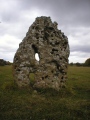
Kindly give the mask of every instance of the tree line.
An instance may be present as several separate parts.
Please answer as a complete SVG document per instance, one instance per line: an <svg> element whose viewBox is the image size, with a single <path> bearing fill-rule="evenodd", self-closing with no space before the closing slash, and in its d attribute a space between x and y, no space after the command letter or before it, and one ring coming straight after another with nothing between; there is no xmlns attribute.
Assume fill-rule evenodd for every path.
<svg viewBox="0 0 90 120"><path fill-rule="evenodd" d="M9 65L13 64L12 63L8 61L6 61L2 59L0 59L0 66Z"/></svg>
<svg viewBox="0 0 90 120"><path fill-rule="evenodd" d="M90 58L89 58L83 63L78 63L80 62L74 63L72 62L68 64L71 66L75 65L76 66L85 66L90 67ZM13 64L12 63L8 61L6 61L2 59L0 59L0 66L9 65Z"/></svg>
<svg viewBox="0 0 90 120"><path fill-rule="evenodd" d="M89 58L83 63L78 63L80 62L74 63L72 62L68 64L71 66L75 65L76 66L85 66L90 67L90 58Z"/></svg>

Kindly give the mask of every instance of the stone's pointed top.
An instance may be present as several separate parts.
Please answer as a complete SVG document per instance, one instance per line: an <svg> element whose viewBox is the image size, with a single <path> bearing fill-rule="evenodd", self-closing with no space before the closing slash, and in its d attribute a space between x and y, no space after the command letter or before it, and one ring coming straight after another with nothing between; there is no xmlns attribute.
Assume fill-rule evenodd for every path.
<svg viewBox="0 0 90 120"><path fill-rule="evenodd" d="M38 24L45 23L52 23L52 22L50 17L42 16L41 17L37 17L35 21L35 23L40 23Z"/></svg>
<svg viewBox="0 0 90 120"><path fill-rule="evenodd" d="M14 68L14 76L16 84L20 87L31 86L34 88L52 88L58 90L65 85L65 81L67 80L67 69L68 63L69 49L68 40L66 36L59 30L57 28L58 23L56 22L52 22L50 17L42 16L41 17L37 17L35 21L30 27L26 35L26 36L20 44L18 49L14 57L13 70ZM36 55L38 55L39 59L35 59Z"/></svg>
<svg viewBox="0 0 90 120"><path fill-rule="evenodd" d="M50 19L51 21L50 15L49 17L45 16L40 16L42 17L38 17L35 19Z"/></svg>

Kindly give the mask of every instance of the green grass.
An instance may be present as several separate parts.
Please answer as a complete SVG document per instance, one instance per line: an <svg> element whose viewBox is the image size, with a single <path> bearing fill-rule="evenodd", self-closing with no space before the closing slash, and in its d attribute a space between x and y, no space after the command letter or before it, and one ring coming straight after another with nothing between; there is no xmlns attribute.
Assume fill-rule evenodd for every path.
<svg viewBox="0 0 90 120"><path fill-rule="evenodd" d="M90 67L69 67L68 72L68 80L66 83L66 88L62 88L59 93L56 91L51 89L43 90L38 90L38 92L34 91L30 88L24 89L19 89L14 85L12 73L12 66L3 66L1 67L0 68L0 120L90 120L89 116L90 112L89 110L90 108L90 94L89 96L90 90ZM33 78L31 75L30 78L31 76L33 80Z"/></svg>

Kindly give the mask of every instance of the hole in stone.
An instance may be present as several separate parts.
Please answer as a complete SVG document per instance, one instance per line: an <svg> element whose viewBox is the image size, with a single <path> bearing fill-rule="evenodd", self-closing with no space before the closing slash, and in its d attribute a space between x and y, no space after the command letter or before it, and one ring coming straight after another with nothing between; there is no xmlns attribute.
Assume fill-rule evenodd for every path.
<svg viewBox="0 0 90 120"><path fill-rule="evenodd" d="M17 69L17 71L20 71L20 69Z"/></svg>
<svg viewBox="0 0 90 120"><path fill-rule="evenodd" d="M40 39L38 38L40 37L36 36L37 39Z"/></svg>
<svg viewBox="0 0 90 120"><path fill-rule="evenodd" d="M52 50L54 53L54 51L58 52L58 50L53 48Z"/></svg>
<svg viewBox="0 0 90 120"><path fill-rule="evenodd" d="M38 62L40 60L39 55L38 53L35 53L35 58Z"/></svg>
<svg viewBox="0 0 90 120"><path fill-rule="evenodd" d="M51 72L54 73L53 69Z"/></svg>
<svg viewBox="0 0 90 120"><path fill-rule="evenodd" d="M42 77L42 80L44 80L44 77Z"/></svg>
<svg viewBox="0 0 90 120"><path fill-rule="evenodd" d="M48 75L46 75L45 78L48 78Z"/></svg>
<svg viewBox="0 0 90 120"><path fill-rule="evenodd" d="M18 58L16 56L16 61L18 61Z"/></svg>
<svg viewBox="0 0 90 120"><path fill-rule="evenodd" d="M65 78L63 77L62 75L61 79Z"/></svg>
<svg viewBox="0 0 90 120"><path fill-rule="evenodd" d="M38 48L34 45L32 45L32 49L33 48L35 53L38 53Z"/></svg>

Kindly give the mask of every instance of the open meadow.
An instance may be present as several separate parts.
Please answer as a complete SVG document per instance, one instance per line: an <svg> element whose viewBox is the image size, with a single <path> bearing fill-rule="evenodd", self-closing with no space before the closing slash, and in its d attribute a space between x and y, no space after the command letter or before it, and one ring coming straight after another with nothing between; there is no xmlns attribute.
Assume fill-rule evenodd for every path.
<svg viewBox="0 0 90 120"><path fill-rule="evenodd" d="M33 88L22 89L18 89L17 86L14 85L12 73L12 66L1 66L0 69L0 120L90 120L90 116L89 118L90 112L90 88L90 67L81 67L69 66L68 71L68 80L66 83L66 88L63 88L58 92L54 90L49 89L47 90L40 90L36 91L31 89Z"/></svg>

